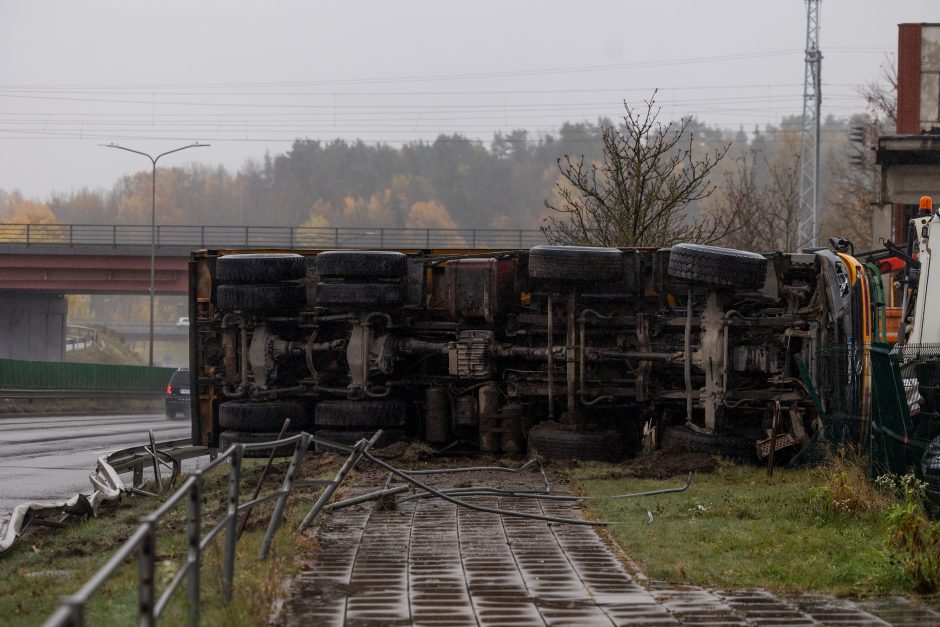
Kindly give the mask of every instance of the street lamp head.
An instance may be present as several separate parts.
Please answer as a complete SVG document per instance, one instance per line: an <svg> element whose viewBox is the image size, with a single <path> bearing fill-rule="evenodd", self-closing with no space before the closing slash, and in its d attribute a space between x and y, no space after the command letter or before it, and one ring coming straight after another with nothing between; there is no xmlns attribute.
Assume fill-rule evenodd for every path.
<svg viewBox="0 0 940 627"><path fill-rule="evenodd" d="M154 344L154 307L155 285L155 255L156 241L155 237L156 227L156 181L157 161L164 156L190 148L203 147L209 147L209 144L201 144L197 142L170 150L154 156L144 152L118 145L112 142L101 146L119 149L147 157L152 163L151 198L151 214L150 233L151 237L150 250L149 311L149 357L148 362L151 368L154 364L153 358Z"/></svg>

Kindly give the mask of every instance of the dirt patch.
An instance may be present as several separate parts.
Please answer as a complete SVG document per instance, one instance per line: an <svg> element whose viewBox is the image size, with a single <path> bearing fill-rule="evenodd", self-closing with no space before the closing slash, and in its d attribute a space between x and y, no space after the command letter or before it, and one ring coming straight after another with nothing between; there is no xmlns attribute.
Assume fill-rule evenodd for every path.
<svg viewBox="0 0 940 627"><path fill-rule="evenodd" d="M673 450L656 450L630 460L623 465L624 471L627 475L640 478L667 478L686 474L690 472L711 472L715 470L717 464L715 458L710 454L698 452L685 452Z"/></svg>
<svg viewBox="0 0 940 627"><path fill-rule="evenodd" d="M54 552L51 557L83 557L92 553L92 550L84 546L76 545L72 545Z"/></svg>
<svg viewBox="0 0 940 627"><path fill-rule="evenodd" d="M301 464L301 470L299 476L305 478L311 478L316 476L321 473L324 469L336 463L340 463L348 457L348 455L331 452L327 452L311 455L309 454L305 456Z"/></svg>

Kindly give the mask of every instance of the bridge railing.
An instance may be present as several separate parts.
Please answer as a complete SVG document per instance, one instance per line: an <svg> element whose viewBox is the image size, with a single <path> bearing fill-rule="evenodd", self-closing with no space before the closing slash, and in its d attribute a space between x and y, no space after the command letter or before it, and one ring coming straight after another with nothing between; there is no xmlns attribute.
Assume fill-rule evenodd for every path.
<svg viewBox="0 0 940 627"><path fill-rule="evenodd" d="M224 225L156 225L153 235L157 247L210 248L301 248L320 249L349 248L364 249L487 248L526 248L546 242L544 235L537 229L409 228L328 227L229 226ZM33 224L0 224L0 244L31 246L35 245L90 246L151 246L151 230L149 225Z"/></svg>

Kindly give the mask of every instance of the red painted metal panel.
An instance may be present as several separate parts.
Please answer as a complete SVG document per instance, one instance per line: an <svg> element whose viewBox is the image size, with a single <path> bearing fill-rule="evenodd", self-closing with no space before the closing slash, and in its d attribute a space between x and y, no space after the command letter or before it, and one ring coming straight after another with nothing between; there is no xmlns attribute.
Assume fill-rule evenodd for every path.
<svg viewBox="0 0 940 627"><path fill-rule="evenodd" d="M150 280L150 256L118 255L98 255L8 254L0 256L0 289L15 289L79 294L96 293L148 293ZM188 288L187 269L188 257L156 257L154 264L154 286L157 294L186 293Z"/></svg>
<svg viewBox="0 0 940 627"><path fill-rule="evenodd" d="M150 262L149 256L121 255L77 255L33 254L8 254L0 256L0 267L54 267L85 268L142 269L149 272ZM163 269L186 270L188 258L179 256L170 257L164 256L157 256L154 262L155 269Z"/></svg>
<svg viewBox="0 0 940 627"><path fill-rule="evenodd" d="M897 134L920 134L920 121L921 57L921 36L922 24L899 24L898 63L898 89Z"/></svg>
<svg viewBox="0 0 940 627"><path fill-rule="evenodd" d="M8 281L0 278L0 290L26 290L36 292L52 292L60 294L147 294L149 290L149 282L131 281L92 282L78 284L73 281L58 280L38 282ZM180 294L185 293L188 282L184 280L174 282L155 282L155 290L157 294Z"/></svg>

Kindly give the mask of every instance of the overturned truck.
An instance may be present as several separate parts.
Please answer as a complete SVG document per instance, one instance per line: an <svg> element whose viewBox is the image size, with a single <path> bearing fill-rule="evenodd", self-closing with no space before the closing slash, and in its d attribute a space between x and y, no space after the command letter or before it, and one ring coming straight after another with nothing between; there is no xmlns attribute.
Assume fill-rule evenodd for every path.
<svg viewBox="0 0 940 627"><path fill-rule="evenodd" d="M614 460L635 454L643 442L676 443L744 460L769 453L770 445L783 457L799 449L819 429L819 402L828 389L845 388L844 373L818 368L823 347L864 342L888 331L873 313L881 269L838 251L765 255L704 245L678 244L669 249L622 249L546 245L524 250L331 251L195 252L191 261L190 302L193 441L210 447L274 439L286 417L292 431L308 430L334 440L351 442L381 427L384 443L412 437L438 446L460 440L492 453L521 453L527 448L546 457L573 457ZM856 394L867 394L863 377Z"/></svg>

